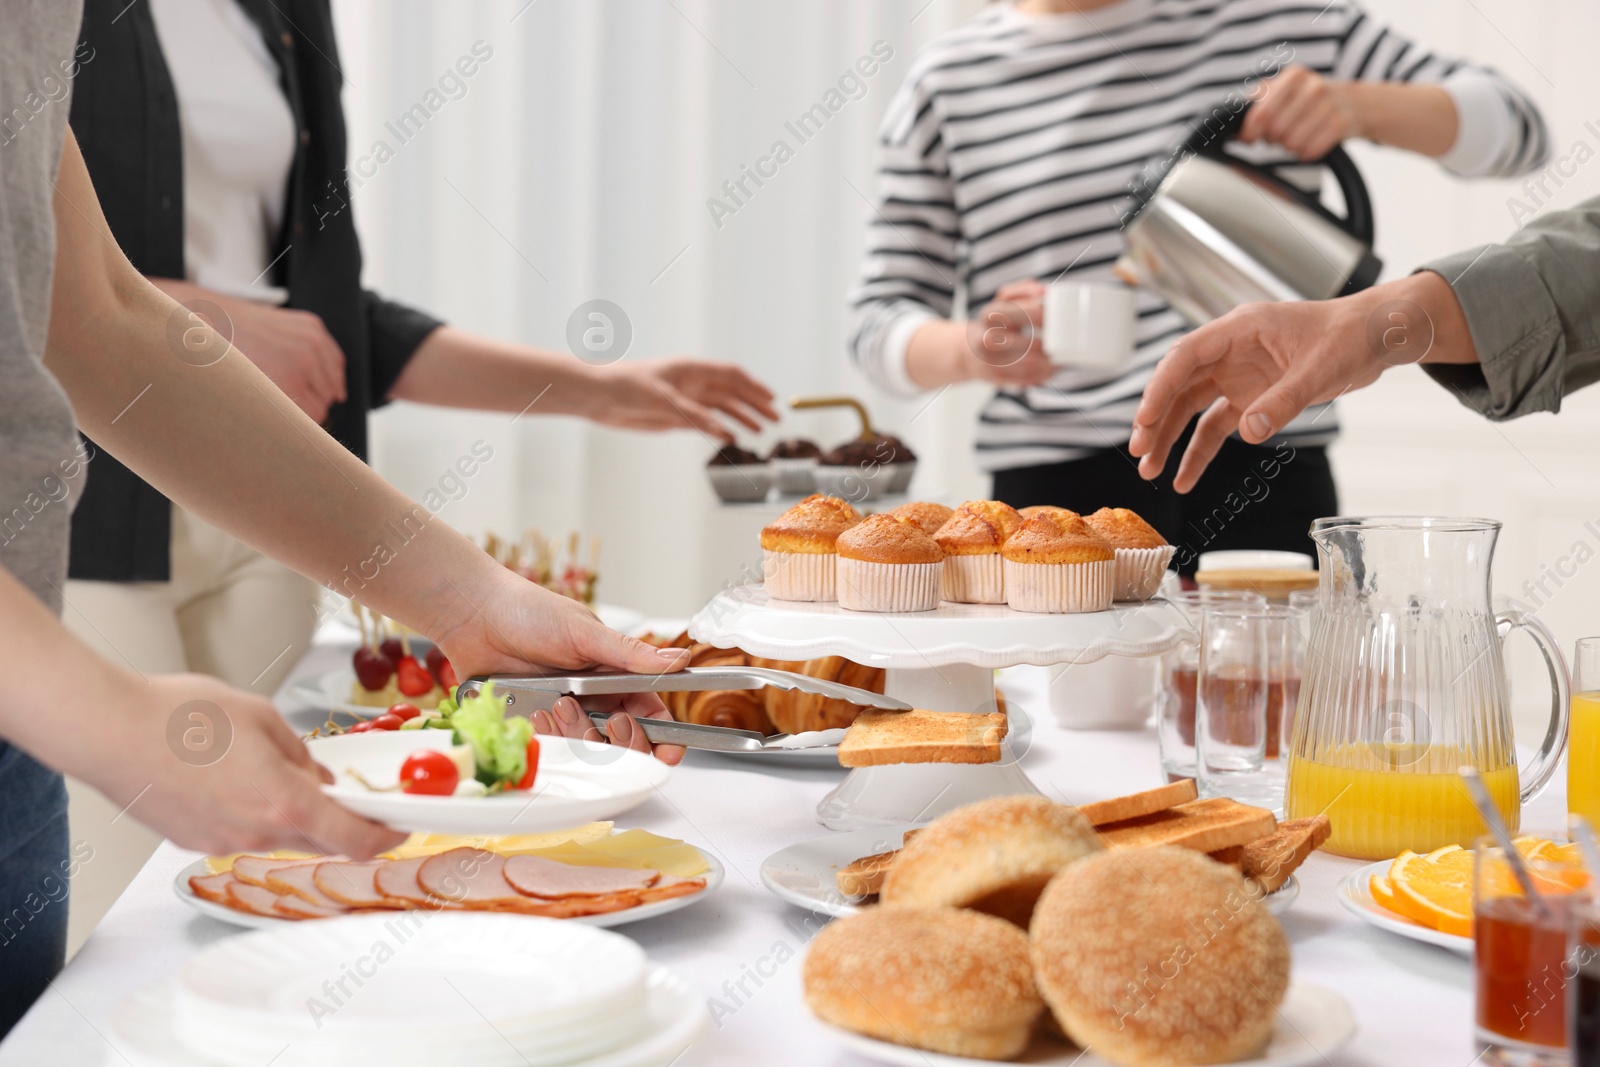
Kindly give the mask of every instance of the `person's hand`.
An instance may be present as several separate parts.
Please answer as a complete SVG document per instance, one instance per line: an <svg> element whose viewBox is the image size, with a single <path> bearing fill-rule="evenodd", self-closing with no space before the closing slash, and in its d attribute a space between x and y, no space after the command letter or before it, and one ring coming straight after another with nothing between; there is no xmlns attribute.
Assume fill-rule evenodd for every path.
<svg viewBox="0 0 1600 1067"><path fill-rule="evenodd" d="M635 430L665 430L692 428L729 443L734 439L722 416L726 416L751 431L761 430L760 418L777 421L773 392L737 365L682 357L616 363L594 369L598 384L590 417L603 424Z"/></svg>
<svg viewBox="0 0 1600 1067"><path fill-rule="evenodd" d="M1036 280L1007 283L998 291L993 301L983 307L967 325L964 370L966 377L1010 387L1040 385L1052 378L1054 370L1042 342L1043 301L1046 285Z"/></svg>
<svg viewBox="0 0 1600 1067"><path fill-rule="evenodd" d="M1373 383L1385 369L1421 362L1475 362L1477 357L1462 310L1448 284L1437 274L1425 271L1346 297L1332 300L1244 305L1181 338L1157 365L1136 412L1129 448L1140 459L1139 473L1148 480L1160 475L1174 443L1193 416L1202 413L1173 482L1178 492L1191 490L1228 435L1236 430L1246 443L1263 443L1308 407Z"/></svg>
<svg viewBox="0 0 1600 1067"><path fill-rule="evenodd" d="M92 735L78 738L64 768L89 782L135 818L162 833L182 847L215 854L284 848L368 858L403 841L406 835L357 816L324 795L319 787L332 776L319 766L269 701L201 675L150 676L147 686L134 682L126 706L106 708L93 725Z"/></svg>
<svg viewBox="0 0 1600 1067"><path fill-rule="evenodd" d="M543 588L496 564L487 580L487 588L471 600L464 589L457 593L451 616L434 636L461 678L492 673L528 673L545 667L567 671L609 666L633 673L658 674L680 670L690 661L687 649L659 648L606 627L587 606ZM609 710L622 711L607 724L611 741L644 751L651 748L629 716L668 717L663 703L654 693L627 694ZM539 732L598 739L599 735L583 715L576 719L539 712L533 721ZM679 746L658 746L655 754L665 762L676 763L684 752Z"/></svg>
<svg viewBox="0 0 1600 1067"><path fill-rule="evenodd" d="M1264 141L1282 146L1301 160L1318 160L1344 140L1364 136L1360 110L1344 90L1342 83L1333 81L1304 66L1294 65L1285 68L1274 77L1261 82L1252 98L1253 103L1245 117L1237 140L1248 143Z"/></svg>
<svg viewBox="0 0 1600 1067"><path fill-rule="evenodd" d="M680 763L685 751L682 747L671 745L652 745L634 721L634 717L646 717L671 721L671 716L658 698L648 694L627 694L586 701L587 710L573 697L561 697L551 711L537 710L532 717L536 732L598 742L608 739L613 743L641 752L654 752L657 758L670 765ZM606 724L606 735L602 735L587 714L590 710L614 712Z"/></svg>
<svg viewBox="0 0 1600 1067"><path fill-rule="evenodd" d="M347 398L344 355L318 315L308 311L281 307L204 291L206 295L183 301L273 381L302 411L320 424L331 406ZM206 303L221 308L226 320L220 322Z"/></svg>

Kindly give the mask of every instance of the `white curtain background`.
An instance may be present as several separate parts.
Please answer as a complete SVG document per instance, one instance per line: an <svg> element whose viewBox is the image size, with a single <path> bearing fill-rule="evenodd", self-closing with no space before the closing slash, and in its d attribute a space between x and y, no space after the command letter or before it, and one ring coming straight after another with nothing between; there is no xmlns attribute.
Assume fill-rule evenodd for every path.
<svg viewBox="0 0 1600 1067"><path fill-rule="evenodd" d="M412 0L338 0L352 155L358 159L478 39L494 57L356 193L370 283L469 328L562 348L569 314L584 300L607 298L625 309L635 331L628 359L683 351L742 362L781 394L851 392L868 400L881 425L906 437L923 456L918 493L954 501L985 490L967 455L978 386L952 390L930 403L897 403L872 393L844 356L844 296L857 268L879 118L921 43L982 7L978 0L807 0L803 3L695 0L523 0L443 4ZM643 437L530 415L516 421L398 404L377 417L377 466L413 493L428 488L478 438L490 442L496 456L442 516L468 532L578 529L604 538L602 596L656 613L687 614L755 552L750 514L718 511L699 470L712 449L694 434ZM1537 605L1564 642L1600 628L1600 567L1561 562L1581 540L1600 553L1600 470L1595 461L1600 389L1573 398L1565 412L1492 427L1412 370L1341 402L1345 434L1334 455L1347 512L1487 514L1507 521L1496 573L1497 591L1527 599L1524 583L1560 568ZM1561 155L1581 141L1600 152L1599 7L1581 0L1396 0L1367 4L1370 13L1439 48L1498 65L1543 105ZM1354 150L1374 189L1381 252L1392 278L1437 254L1507 235L1515 228L1508 204L1522 182L1459 182L1427 161L1360 144ZM895 56L813 140L801 146L782 126L819 99L879 39ZM704 202L781 137L796 147L796 157L718 229ZM1591 162L1546 184L1552 206L1600 193L1600 164ZM852 429L844 416L792 415L780 432L837 441ZM1519 672L1519 699L1536 715L1542 680Z"/></svg>

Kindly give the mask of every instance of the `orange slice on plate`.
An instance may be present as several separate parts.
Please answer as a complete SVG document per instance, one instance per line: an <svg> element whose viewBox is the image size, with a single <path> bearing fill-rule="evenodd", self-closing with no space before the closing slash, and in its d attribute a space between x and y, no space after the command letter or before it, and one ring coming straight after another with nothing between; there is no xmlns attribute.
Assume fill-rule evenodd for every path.
<svg viewBox="0 0 1600 1067"><path fill-rule="evenodd" d="M1420 924L1447 933L1468 936L1472 935L1472 873L1470 865L1463 867L1455 862L1430 863L1427 858L1408 851L1401 854L1391 865L1388 878L1394 894L1394 910Z"/></svg>

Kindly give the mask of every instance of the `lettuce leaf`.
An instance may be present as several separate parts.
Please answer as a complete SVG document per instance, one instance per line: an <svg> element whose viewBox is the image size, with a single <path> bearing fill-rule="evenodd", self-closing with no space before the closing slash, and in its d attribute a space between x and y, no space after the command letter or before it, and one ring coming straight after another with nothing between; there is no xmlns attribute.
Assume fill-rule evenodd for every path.
<svg viewBox="0 0 1600 1067"><path fill-rule="evenodd" d="M513 787L522 779L527 767L527 745L533 734L532 723L524 716L507 716L507 700L494 694L492 683L486 683L478 694L458 702L452 700L453 708L447 710L444 701L440 706L454 731L456 742L469 745L473 753L477 780L493 791Z"/></svg>

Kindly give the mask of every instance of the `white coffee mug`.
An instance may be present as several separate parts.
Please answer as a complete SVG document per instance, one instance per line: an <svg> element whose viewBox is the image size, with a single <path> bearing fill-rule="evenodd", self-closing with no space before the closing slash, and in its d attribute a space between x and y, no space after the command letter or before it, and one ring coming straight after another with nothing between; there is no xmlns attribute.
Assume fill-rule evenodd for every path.
<svg viewBox="0 0 1600 1067"><path fill-rule="evenodd" d="M1136 311L1133 289L1121 284L1061 281L1050 284L1045 293L1042 331L1045 350L1055 364L1072 367L1109 369L1123 366L1133 354Z"/></svg>

